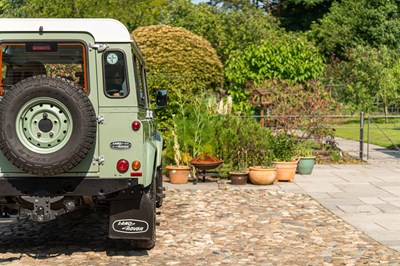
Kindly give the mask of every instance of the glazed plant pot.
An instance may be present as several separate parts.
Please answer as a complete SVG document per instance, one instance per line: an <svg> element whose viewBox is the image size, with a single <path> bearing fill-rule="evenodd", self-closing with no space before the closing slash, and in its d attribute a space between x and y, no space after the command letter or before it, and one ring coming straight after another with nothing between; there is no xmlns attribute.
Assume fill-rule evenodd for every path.
<svg viewBox="0 0 400 266"><path fill-rule="evenodd" d="M292 161L290 162L274 162L274 164L277 170L277 180L280 181L286 181L293 182L294 180L295 175L298 161Z"/></svg>
<svg viewBox="0 0 400 266"><path fill-rule="evenodd" d="M254 167L250 167L249 176L251 182L256 185L269 185L273 184L277 177L277 172L276 168L264 168L260 166L256 166Z"/></svg>
<svg viewBox="0 0 400 266"><path fill-rule="evenodd" d="M297 165L297 173L303 175L309 175L311 174L315 164L315 161L316 157L302 157L299 161Z"/></svg>
<svg viewBox="0 0 400 266"><path fill-rule="evenodd" d="M188 183L190 171L190 167L188 166L166 166L166 168L169 172L170 183L175 184L184 184Z"/></svg>
<svg viewBox="0 0 400 266"><path fill-rule="evenodd" d="M245 185L247 182L248 177L248 173L242 172L229 172L229 174L232 186L233 185Z"/></svg>

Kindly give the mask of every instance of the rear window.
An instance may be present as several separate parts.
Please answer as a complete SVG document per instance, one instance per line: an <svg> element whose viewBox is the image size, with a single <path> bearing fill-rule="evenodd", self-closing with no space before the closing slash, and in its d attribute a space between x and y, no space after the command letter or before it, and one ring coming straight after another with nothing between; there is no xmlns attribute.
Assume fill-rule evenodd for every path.
<svg viewBox="0 0 400 266"><path fill-rule="evenodd" d="M0 57L1 61L0 86L1 94L5 90L9 89L18 82L29 77L37 75L46 75L59 76L70 80L83 87L86 92L88 91L86 68L86 51L85 46L81 43L45 42L36 42L14 43L0 43Z"/></svg>

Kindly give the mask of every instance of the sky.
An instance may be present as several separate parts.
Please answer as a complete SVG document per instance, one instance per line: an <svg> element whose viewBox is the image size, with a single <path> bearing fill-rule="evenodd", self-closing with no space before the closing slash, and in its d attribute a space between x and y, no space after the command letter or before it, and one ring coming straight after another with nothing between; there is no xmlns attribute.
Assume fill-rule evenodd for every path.
<svg viewBox="0 0 400 266"><path fill-rule="evenodd" d="M191 0L192 3L197 4L203 2L207 2L207 0Z"/></svg>

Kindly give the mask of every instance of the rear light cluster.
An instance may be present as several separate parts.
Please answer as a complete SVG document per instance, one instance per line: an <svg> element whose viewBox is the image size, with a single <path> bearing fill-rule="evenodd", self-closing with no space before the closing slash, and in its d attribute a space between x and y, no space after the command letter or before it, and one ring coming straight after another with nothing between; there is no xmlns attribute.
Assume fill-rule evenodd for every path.
<svg viewBox="0 0 400 266"><path fill-rule="evenodd" d="M129 168L129 163L128 161L124 159L120 159L117 163L117 168L119 172L126 172Z"/></svg>
<svg viewBox="0 0 400 266"><path fill-rule="evenodd" d="M133 161L131 165L130 164L127 159L120 159L117 163L116 168L117 166L117 170L121 173L124 173L128 171L130 166L131 166L132 170L135 171L130 173L131 176L142 176L142 172L137 172L141 167L141 163L138 161L137 160ZM141 127L141 125L140 121L133 121L131 125L133 131L139 131Z"/></svg>
<svg viewBox="0 0 400 266"><path fill-rule="evenodd" d="M131 167L133 171L137 171L140 169L141 165L142 164L138 161L133 161L131 165L130 164L127 159L120 159L117 163L116 168L117 166L117 170L121 173L124 173L128 171L130 166L132 166ZM133 121L131 125L133 131L139 131L141 127L141 125L140 121ZM142 173L140 172L131 172L130 175L133 176L142 176Z"/></svg>
<svg viewBox="0 0 400 266"><path fill-rule="evenodd" d="M132 128L134 131L138 131L141 127L141 123L139 121L136 121L132 122Z"/></svg>
<svg viewBox="0 0 400 266"><path fill-rule="evenodd" d="M120 159L117 163L116 168L117 166L117 170L121 173L124 173L128 171L129 169L130 164L129 164L128 160L124 159ZM141 163L138 161L136 160L132 162L131 167L133 171L138 171L141 167ZM142 176L142 173L140 172L133 172L132 171L131 176Z"/></svg>

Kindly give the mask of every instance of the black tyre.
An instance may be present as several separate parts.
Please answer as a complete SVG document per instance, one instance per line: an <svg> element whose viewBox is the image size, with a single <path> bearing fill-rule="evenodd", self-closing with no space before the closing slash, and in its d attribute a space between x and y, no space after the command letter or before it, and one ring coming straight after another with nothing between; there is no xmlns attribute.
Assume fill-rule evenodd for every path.
<svg viewBox="0 0 400 266"><path fill-rule="evenodd" d="M96 133L96 117L94 109L85 92L72 82L62 78L47 76L42 75L28 78L14 85L11 90L6 93L0 103L0 149L8 160L22 170L33 174L45 176L61 174L71 169L80 163L87 155L95 141Z"/></svg>
<svg viewBox="0 0 400 266"><path fill-rule="evenodd" d="M163 193L164 191L162 175L162 166L159 166L157 169L156 182L157 186L156 193L157 191L156 202L156 207L158 208L162 207L163 203L164 193Z"/></svg>

